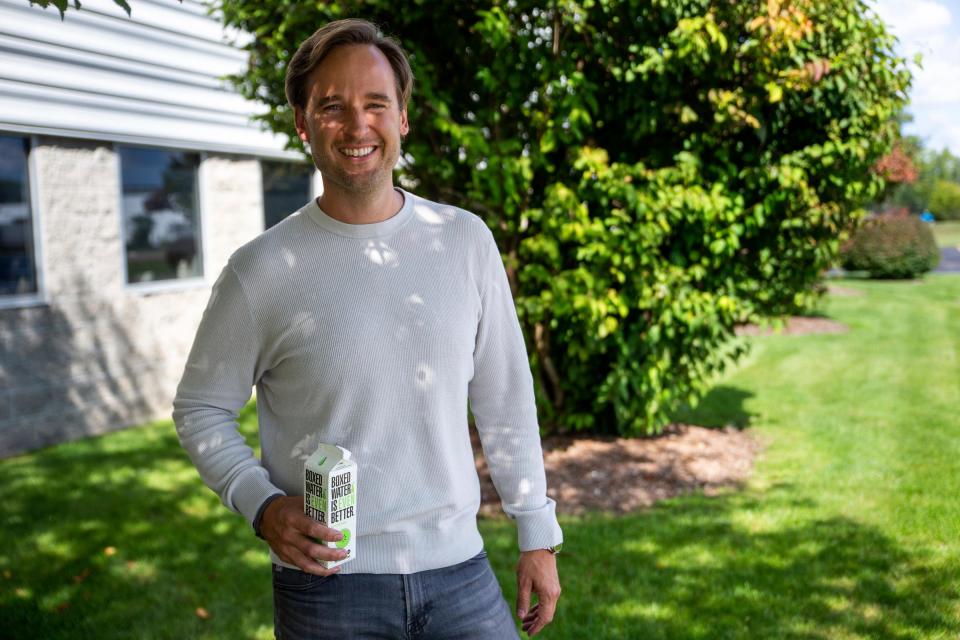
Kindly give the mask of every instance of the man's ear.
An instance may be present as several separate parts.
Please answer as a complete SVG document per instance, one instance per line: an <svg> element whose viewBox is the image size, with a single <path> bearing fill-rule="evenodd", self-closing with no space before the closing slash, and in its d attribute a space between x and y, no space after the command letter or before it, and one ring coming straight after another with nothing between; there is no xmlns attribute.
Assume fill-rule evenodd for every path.
<svg viewBox="0 0 960 640"><path fill-rule="evenodd" d="M294 107L295 117L295 125L299 138L304 142L309 142L309 135L306 126L306 117L303 110L299 107Z"/></svg>
<svg viewBox="0 0 960 640"><path fill-rule="evenodd" d="M405 106L400 113L400 131L401 137L405 137L409 132L409 125L407 111Z"/></svg>

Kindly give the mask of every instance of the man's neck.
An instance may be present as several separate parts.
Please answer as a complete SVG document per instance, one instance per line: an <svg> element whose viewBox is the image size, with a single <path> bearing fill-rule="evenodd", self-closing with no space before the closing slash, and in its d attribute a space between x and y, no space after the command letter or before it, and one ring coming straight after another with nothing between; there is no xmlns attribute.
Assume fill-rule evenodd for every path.
<svg viewBox="0 0 960 640"><path fill-rule="evenodd" d="M332 184L330 189L325 187L324 192L318 199L318 205L325 213L336 220L350 224L370 224L384 221L396 215L403 206L404 200L403 196L390 184L384 188L368 194L345 193Z"/></svg>

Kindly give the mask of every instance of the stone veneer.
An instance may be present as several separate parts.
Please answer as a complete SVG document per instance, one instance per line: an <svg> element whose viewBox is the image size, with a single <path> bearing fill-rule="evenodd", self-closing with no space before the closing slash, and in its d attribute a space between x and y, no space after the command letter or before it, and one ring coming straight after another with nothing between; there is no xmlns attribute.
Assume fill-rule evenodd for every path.
<svg viewBox="0 0 960 640"><path fill-rule="evenodd" d="M0 457L169 416L173 395L211 287L233 250L263 230L261 174L257 159L212 154L205 156L200 173L205 282L151 293L124 286L118 157L111 144L41 137L34 151L39 202L34 203L34 223L41 226L45 305L0 310Z"/></svg>

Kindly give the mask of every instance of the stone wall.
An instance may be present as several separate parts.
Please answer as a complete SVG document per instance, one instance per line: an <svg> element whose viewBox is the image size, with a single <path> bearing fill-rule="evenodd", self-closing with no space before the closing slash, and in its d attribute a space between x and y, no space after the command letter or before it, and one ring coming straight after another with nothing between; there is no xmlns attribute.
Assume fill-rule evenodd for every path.
<svg viewBox="0 0 960 640"><path fill-rule="evenodd" d="M203 160L200 177L204 254L204 282L150 292L124 285L118 157L111 144L41 137L34 151L38 199L34 204L34 223L40 226L45 305L0 310L0 457L90 435L102 433L170 415L172 397L211 287L233 250L263 230L261 175L257 159L209 154Z"/></svg>

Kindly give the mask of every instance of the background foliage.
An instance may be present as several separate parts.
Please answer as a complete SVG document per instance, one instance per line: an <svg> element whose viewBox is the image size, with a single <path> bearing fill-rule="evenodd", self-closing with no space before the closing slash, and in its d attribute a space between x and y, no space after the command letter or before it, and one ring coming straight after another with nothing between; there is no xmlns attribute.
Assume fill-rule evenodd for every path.
<svg viewBox="0 0 960 640"><path fill-rule="evenodd" d="M843 267L848 270L869 272L872 278L905 279L915 278L935 268L940 261L940 252L929 225L915 216L882 215L871 219L855 231L841 253Z"/></svg>
<svg viewBox="0 0 960 640"><path fill-rule="evenodd" d="M883 179L870 169L892 146L910 77L884 26L863 1L804 0L735 2L702 0L521 0L444 3L373 1L302 4L287 0L225 0L219 6L228 24L253 33L249 72L232 79L244 94L270 106L262 121L274 130L293 134L292 117L283 95L283 69L299 42L328 20L355 16L370 19L403 42L417 78L401 182L424 196L457 204L483 216L498 238L531 352L542 418L550 426L636 434L657 429L677 403L694 403L711 377L742 350L732 337L735 323L763 315L780 315L809 307L820 275L835 257L842 232L857 221L862 205L879 195Z"/></svg>
<svg viewBox="0 0 960 640"><path fill-rule="evenodd" d="M80 0L28 0L30 5L39 7L45 9L51 6L55 7L60 13L62 19L65 18L66 11L72 6L73 9L79 10L82 6ZM112 0L112 2L124 10L128 16L131 15L131 8L126 0Z"/></svg>
<svg viewBox="0 0 960 640"><path fill-rule="evenodd" d="M904 208L915 213L925 210L931 211L938 220L960 220L960 160L947 149L938 150L924 149L922 143L918 138L911 137L903 141L902 149L915 169L916 176L914 180L898 180L899 184L890 189L880 209L885 210Z"/></svg>

